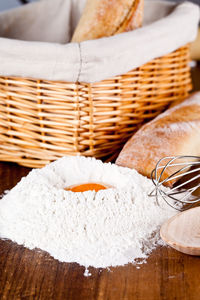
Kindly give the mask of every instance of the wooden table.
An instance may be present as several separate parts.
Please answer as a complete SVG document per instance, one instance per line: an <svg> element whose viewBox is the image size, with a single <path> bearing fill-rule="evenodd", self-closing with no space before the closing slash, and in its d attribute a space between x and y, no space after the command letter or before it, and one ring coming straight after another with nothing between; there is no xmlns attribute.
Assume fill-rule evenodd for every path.
<svg viewBox="0 0 200 300"><path fill-rule="evenodd" d="M166 300L200 300L200 258L182 254L168 247L161 247L153 251L146 264L141 265L140 270L130 264L125 267L121 267L113 268L109 271L89 268L93 275L90 277L83 277L84 268L76 264L61 263L54 259L44 252L31 251L9 241L4 241L0 240L0 299L9 299L13 300L18 299L45 299L49 300L53 299L82 300L88 299L109 300L125 300L129 299L134 300L157 300L161 299ZM7 163L0 163L0 194L6 189L10 189L19 181L21 177L26 175L30 169ZM200 68L196 68L193 73L195 81L195 88L200 90Z"/></svg>

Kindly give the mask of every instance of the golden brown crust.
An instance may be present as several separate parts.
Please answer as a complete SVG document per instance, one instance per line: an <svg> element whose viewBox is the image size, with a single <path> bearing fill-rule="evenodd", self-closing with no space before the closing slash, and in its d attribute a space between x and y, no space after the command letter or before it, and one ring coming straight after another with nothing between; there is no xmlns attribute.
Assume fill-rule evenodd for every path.
<svg viewBox="0 0 200 300"><path fill-rule="evenodd" d="M146 176L150 177L152 171L155 167L157 162L162 158L166 156L189 155L200 155L200 95L199 99L194 101L191 100L191 105L189 100L170 109L152 121L143 126L125 145L115 163L121 166L137 169L136 170L140 173ZM166 177L172 174L172 173L178 169L170 168L165 173ZM172 181L171 183L168 185L172 185Z"/></svg>
<svg viewBox="0 0 200 300"><path fill-rule="evenodd" d="M144 4L144 0L135 0L127 16L124 20L122 24L121 23L118 29L119 30L116 30L115 34L133 30L138 28L142 26L143 18Z"/></svg>
<svg viewBox="0 0 200 300"><path fill-rule="evenodd" d="M89 40L109 36L126 31L133 30L142 25L143 15L143 0L87 0L85 8L72 38L72 42L80 42L85 40Z"/></svg>

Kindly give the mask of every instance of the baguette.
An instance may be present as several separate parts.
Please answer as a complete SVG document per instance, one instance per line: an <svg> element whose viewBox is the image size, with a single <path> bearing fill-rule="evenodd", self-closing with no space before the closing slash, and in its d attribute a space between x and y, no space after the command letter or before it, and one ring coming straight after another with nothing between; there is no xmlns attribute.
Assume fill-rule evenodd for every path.
<svg viewBox="0 0 200 300"><path fill-rule="evenodd" d="M196 93L183 102L169 109L139 129L126 144L116 160L116 164L122 166L136 169L140 173L145 176L150 177L152 171L155 167L157 162L162 158L166 156L191 155L200 156L200 93ZM178 170L179 167L174 167L172 168L166 169L163 179L169 176L173 173ZM165 185L171 186L175 183L176 179L172 183L172 181Z"/></svg>
<svg viewBox="0 0 200 300"><path fill-rule="evenodd" d="M74 42L81 42L86 40L90 40L113 35L138 28L142 25L143 15L144 0L87 0L83 13L77 26L71 41Z"/></svg>

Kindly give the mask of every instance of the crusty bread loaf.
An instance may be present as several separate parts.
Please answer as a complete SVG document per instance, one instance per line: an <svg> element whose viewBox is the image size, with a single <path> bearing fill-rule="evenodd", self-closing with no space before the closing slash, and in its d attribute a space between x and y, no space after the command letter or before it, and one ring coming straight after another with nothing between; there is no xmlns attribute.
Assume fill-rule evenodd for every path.
<svg viewBox="0 0 200 300"><path fill-rule="evenodd" d="M116 160L116 164L122 166L136 169L140 173L146 176L150 177L152 171L155 167L157 162L162 158L166 156L189 155L200 155L200 93L196 93L183 102L169 109L139 129L126 144ZM166 170L163 179L170 175L181 167L174 167ZM168 184L170 187L174 182L174 181Z"/></svg>
<svg viewBox="0 0 200 300"><path fill-rule="evenodd" d="M135 29L142 25L144 0L87 0L85 8L72 38L72 42L80 42L86 40L90 40L113 35L119 33Z"/></svg>

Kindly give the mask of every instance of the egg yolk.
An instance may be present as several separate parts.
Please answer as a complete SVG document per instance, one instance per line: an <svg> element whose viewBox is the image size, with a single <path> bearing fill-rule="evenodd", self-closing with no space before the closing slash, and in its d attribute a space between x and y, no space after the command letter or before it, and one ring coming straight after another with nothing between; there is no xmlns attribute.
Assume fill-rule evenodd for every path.
<svg viewBox="0 0 200 300"><path fill-rule="evenodd" d="M107 187L101 184L93 183L86 183L84 184L80 184L72 187L66 188L66 190L74 192L80 192L91 191L89 190L97 192L99 192L97 191L107 189Z"/></svg>

